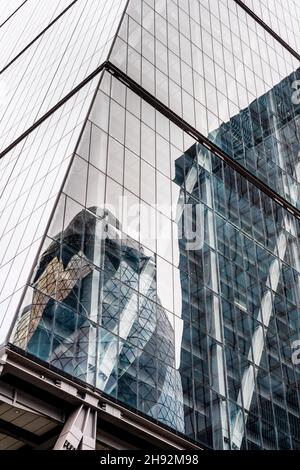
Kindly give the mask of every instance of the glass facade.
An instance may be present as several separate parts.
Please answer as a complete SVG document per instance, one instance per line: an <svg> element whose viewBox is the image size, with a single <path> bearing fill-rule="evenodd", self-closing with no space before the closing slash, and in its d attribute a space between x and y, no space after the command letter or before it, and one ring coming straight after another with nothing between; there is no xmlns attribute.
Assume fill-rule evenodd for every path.
<svg viewBox="0 0 300 470"><path fill-rule="evenodd" d="M67 11L68 1L60 2L60 7L66 13L60 16L57 12L47 18L54 23L51 28L44 31L43 25L33 26L43 34L30 45L32 41L26 35L21 37L17 47L13 54L14 59L9 67L5 69L6 60L2 63L0 79L5 91L4 97L0 102L0 135L0 147L2 151L35 122L52 108L87 77L106 59L125 4L125 0L115 0L107 2L106 0L79 0ZM11 37L15 38L20 30L19 24L14 20L24 13L23 7L13 16L10 30L2 41L9 44ZM45 14L51 15L51 9L45 8L44 2L29 0L30 7L30 14L35 11L36 4L43 4ZM38 19L39 23L43 19L39 15ZM29 17L30 21L34 22L34 18Z"/></svg>
<svg viewBox="0 0 300 470"><path fill-rule="evenodd" d="M3 12L3 24L0 28L0 41L3 53L0 60L0 241L1 248L0 273L0 344L4 341L12 320L12 312L16 309L29 275L67 170L100 77L83 82L105 58L117 29L125 1L116 0L111 2L99 0L76 1L69 9L70 1L53 1L50 8L44 1L29 0L25 2L6 2L6 23ZM57 106L69 94L70 99ZM23 35L22 26L27 30ZM52 27L44 30L52 22Z"/></svg>
<svg viewBox="0 0 300 470"><path fill-rule="evenodd" d="M268 0L264 1L260 0L242 0L244 4L248 7L272 29L277 34L297 52L299 53L300 50L299 45L300 35L299 30L300 8L299 4L296 0L292 0L287 3L283 0Z"/></svg>
<svg viewBox="0 0 300 470"><path fill-rule="evenodd" d="M120 70L119 76L106 69L90 81L23 141L0 160L3 171L1 220L4 260L1 269L7 278L19 256L28 267L17 287L2 276L4 289L2 323L14 327L7 340L20 351L81 382L196 443L212 449L300 449L300 370L294 355L294 346L300 339L300 219L297 214L300 175L299 158L299 72L295 57L233 0L129 0L107 59ZM37 225L36 209L24 213L22 198L39 209L43 223L37 236L29 228ZM296 208L294 213L267 190L268 186ZM204 138L196 141L184 126L192 127ZM52 192L46 192L42 185L53 177ZM228 158L208 146L213 142ZM57 2L57 9L67 6L67 2ZM273 0L280 12L283 2ZM10 128L18 133L14 119ZM241 173L236 162L248 171Z"/></svg>
<svg viewBox="0 0 300 470"><path fill-rule="evenodd" d="M299 185L295 172L298 155L293 148L288 149L288 159L282 156L287 139L280 130L289 119L291 131L299 113L299 101L298 97L299 79L298 61L262 27L232 0L165 2L160 2L133 0L130 4L111 57L112 61L179 116L218 145L222 149L284 197L291 201L294 197L288 192ZM283 187L283 181L287 182L289 189Z"/></svg>

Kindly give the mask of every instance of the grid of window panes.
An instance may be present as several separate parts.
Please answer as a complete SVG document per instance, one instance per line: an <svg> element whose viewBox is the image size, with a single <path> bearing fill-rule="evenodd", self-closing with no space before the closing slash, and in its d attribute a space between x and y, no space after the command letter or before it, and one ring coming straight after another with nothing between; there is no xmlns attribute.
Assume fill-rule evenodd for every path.
<svg viewBox="0 0 300 470"><path fill-rule="evenodd" d="M55 202L56 197L60 190L92 99L99 80L99 76L91 81L31 133L0 160L0 167L1 171L0 182L0 305L1 312L0 325L0 344L4 339L12 319L12 313L16 308L21 295L21 289L26 283L39 246L40 240L44 233Z"/></svg>
<svg viewBox="0 0 300 470"><path fill-rule="evenodd" d="M296 52L300 52L300 33L299 29L300 13L300 8L298 0L290 0L287 2L284 0L241 0L276 33L293 48Z"/></svg>
<svg viewBox="0 0 300 470"><path fill-rule="evenodd" d="M37 120L46 113L97 68L101 63L105 61L109 51L119 23L121 15L125 7L125 0L84 0L77 2L63 15L36 41L29 47L1 74L0 103L0 147L2 151L24 132ZM9 39L9 35L5 35L3 47ZM23 44L22 49L28 44Z"/></svg>
<svg viewBox="0 0 300 470"><path fill-rule="evenodd" d="M300 102L298 86L300 69L280 82L267 93L256 100L238 114L234 116L226 123L221 125L219 129L210 134L210 139L213 141L235 159L295 206L300 208L299 159L300 146L299 119Z"/></svg>
<svg viewBox="0 0 300 470"><path fill-rule="evenodd" d="M35 0L27 0L26 2L22 2L22 6L14 12L13 17L0 27L0 43L2 51L0 61L0 70L9 64L10 60L12 60L26 47L54 20L71 4L73 0L55 0L48 4L48 8L45 8L45 4L43 1Z"/></svg>
<svg viewBox="0 0 300 470"><path fill-rule="evenodd" d="M202 146L195 143L179 129L109 74L105 74L86 128L81 145L76 156L31 284L21 309L13 340L15 344L57 368L98 388L136 410L200 443L216 448L281 449L299 448L300 407L299 402L299 370L292 362L292 342L299 336L299 232L300 222ZM178 228L182 219L196 224L199 217L197 246L188 248L189 239L179 237ZM147 222L145 217L149 214L155 230L153 239L146 232ZM126 214L125 201L136 213ZM137 217L137 225L130 223L132 217ZM185 213L185 203L192 210Z"/></svg>
<svg viewBox="0 0 300 470"><path fill-rule="evenodd" d="M299 192L299 185L296 164L298 160L298 152L296 147L286 145L286 137L281 129L286 121L297 117L299 108L298 91L298 61L232 0L218 0L211 2L204 0L169 1L131 0L116 45L111 56L112 61L181 117L219 145L227 152L295 205L299 198L290 193L294 191ZM290 128L297 127L297 123L291 122ZM299 134L294 130L297 142ZM284 157L281 148L285 148ZM268 137L271 130L273 137ZM224 138L217 138L224 133ZM238 141L238 148L233 147Z"/></svg>
<svg viewBox="0 0 300 470"><path fill-rule="evenodd" d="M18 141L0 160L0 251L0 345L5 339L9 328L40 244L40 239L44 234L57 194L60 190L99 79L98 76L81 89L37 127L19 141L20 137L62 99L78 85L105 60L125 6L125 0L86 0L74 2L68 10L71 0L55 0L45 8L45 1L29 0L25 2L2 2L0 16L0 44L3 52L0 61L0 152ZM42 32L50 22L54 22L46 31Z"/></svg>

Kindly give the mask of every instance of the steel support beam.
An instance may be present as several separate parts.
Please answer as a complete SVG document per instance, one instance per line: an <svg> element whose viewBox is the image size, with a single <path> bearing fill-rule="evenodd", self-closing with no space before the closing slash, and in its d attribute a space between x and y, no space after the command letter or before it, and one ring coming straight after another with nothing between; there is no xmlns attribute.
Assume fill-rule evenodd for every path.
<svg viewBox="0 0 300 470"><path fill-rule="evenodd" d="M17 440L22 442L31 448L36 448L37 446L41 446L48 441L58 434L61 428L60 427L56 427L50 431L40 436L10 422L0 419L0 433L11 437Z"/></svg>
<svg viewBox="0 0 300 470"><path fill-rule="evenodd" d="M0 401L16 408L16 409L32 413L33 414L50 419L58 423L63 424L65 421L64 411L47 402L42 400L27 393L0 380Z"/></svg>
<svg viewBox="0 0 300 470"><path fill-rule="evenodd" d="M99 417L99 422L102 422L100 429L105 431L105 422L116 427L120 430L119 438L122 439L122 434L127 432L127 436L136 436L140 439L158 448L178 450L202 450L199 446L184 438L184 436L175 434L171 431L128 409L120 403L112 402L109 397L89 388L87 385L63 375L58 371L54 370L40 361L32 360L20 350L12 345L3 348L2 353L7 357L3 366L3 373L21 379L24 384L24 392L27 383L30 389L33 385L38 391L38 397L41 401L44 391L49 398L49 394L77 410L82 406L89 409L96 411Z"/></svg>
<svg viewBox="0 0 300 470"><path fill-rule="evenodd" d="M72 413L65 424L63 429L54 447L54 450L95 450L96 446L97 411L91 409L82 405Z"/></svg>

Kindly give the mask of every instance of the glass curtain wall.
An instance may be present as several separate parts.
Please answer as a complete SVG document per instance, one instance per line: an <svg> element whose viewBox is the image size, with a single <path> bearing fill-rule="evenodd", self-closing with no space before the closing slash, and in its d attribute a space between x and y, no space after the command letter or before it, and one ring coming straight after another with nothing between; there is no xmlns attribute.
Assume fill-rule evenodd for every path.
<svg viewBox="0 0 300 470"><path fill-rule="evenodd" d="M201 144L197 143L118 80L105 73L61 198L33 277L22 306L12 340L15 345L60 370L92 386L163 425L167 426L200 444L219 449L297 449L300 412L298 398L299 371L292 362L292 343L299 333L299 220L249 182Z"/></svg>

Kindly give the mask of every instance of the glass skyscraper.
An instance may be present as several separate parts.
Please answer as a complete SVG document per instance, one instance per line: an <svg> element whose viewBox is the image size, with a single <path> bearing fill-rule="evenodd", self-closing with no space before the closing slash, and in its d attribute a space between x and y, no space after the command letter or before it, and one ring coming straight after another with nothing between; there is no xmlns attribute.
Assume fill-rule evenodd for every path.
<svg viewBox="0 0 300 470"><path fill-rule="evenodd" d="M232 450L300 449L300 367L296 350L300 348L300 48L300 6L297 1L175 0L31 0L5 2L0 13L0 172L0 342L8 359L11 353L99 396L145 419L144 426L151 423L197 448ZM7 368L3 359L3 378Z"/></svg>

